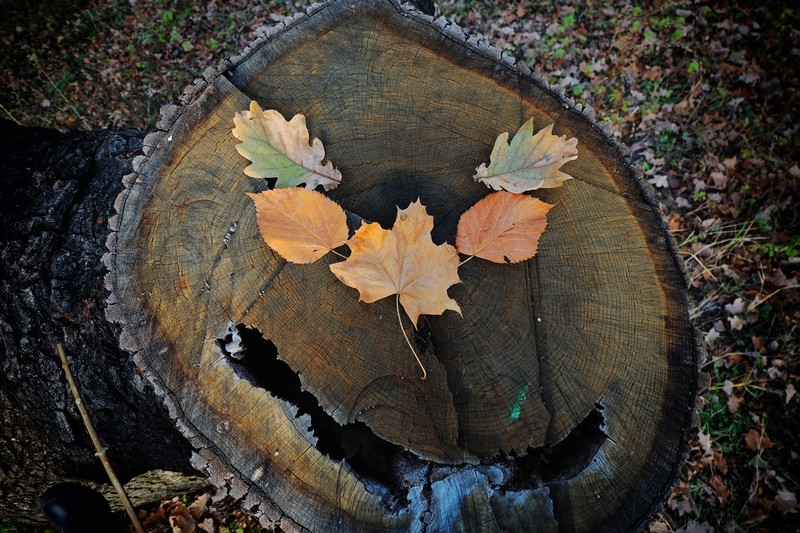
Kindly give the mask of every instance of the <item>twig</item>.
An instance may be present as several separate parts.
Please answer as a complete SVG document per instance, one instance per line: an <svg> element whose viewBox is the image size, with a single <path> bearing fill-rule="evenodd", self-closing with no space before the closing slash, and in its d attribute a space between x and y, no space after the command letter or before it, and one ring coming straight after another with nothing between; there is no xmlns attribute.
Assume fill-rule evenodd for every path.
<svg viewBox="0 0 800 533"><path fill-rule="evenodd" d="M108 460L106 454L106 448L103 447L95 431L76 385L67 360L65 351L62 344L58 342L57 347L57 351L71 391L85 426L96 450L96 454L105 469L107 474L134 526L138 533L146 533L123 487L116 476L111 465Z"/></svg>
<svg viewBox="0 0 800 533"><path fill-rule="evenodd" d="M800 288L800 285L786 285L788 286L781 287L771 293L762 299L757 296L754 300L748 307L746 311L747 313L751 313L762 304L780 292L787 289L795 289Z"/></svg>
<svg viewBox="0 0 800 533"><path fill-rule="evenodd" d="M87 122L84 118L78 111L72 103L52 79L47 72L40 68L40 72L45 76L52 87L61 97L87 130L91 129Z"/></svg>
<svg viewBox="0 0 800 533"><path fill-rule="evenodd" d="M18 125L20 126L22 125L1 103L0 105L0 109L2 109L10 119Z"/></svg>

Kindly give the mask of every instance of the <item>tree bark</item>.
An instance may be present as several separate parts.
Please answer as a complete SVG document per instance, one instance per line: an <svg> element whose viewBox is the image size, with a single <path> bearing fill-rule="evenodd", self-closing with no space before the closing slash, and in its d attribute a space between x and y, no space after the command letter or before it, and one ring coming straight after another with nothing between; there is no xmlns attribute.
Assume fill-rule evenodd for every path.
<svg viewBox="0 0 800 533"><path fill-rule="evenodd" d="M642 527L663 504L687 450L685 434L693 427L700 352L689 317L682 264L648 187L589 109L575 105L522 65L513 65L497 51L444 20L435 20L394 0L331 0L295 18L189 88L181 105L167 108L119 198L107 260L112 297L108 315L123 325L121 340L165 400L196 451L192 463L218 481L228 481L250 510L290 531L555 531L623 531ZM471 178L477 165L488 160L495 138L532 118L538 130L553 122L555 134L578 138L579 157L562 168L576 179L535 195L555 206L535 259L507 266L472 260L459 271L463 282L449 291L464 311L422 319L411 339L429 372L423 383L394 318L394 302L388 299L365 305L329 272L329 257L311 265L289 265L262 243L249 194L269 187L243 175L248 162L238 155L231 130L235 113L248 108L252 99L289 117L301 112L344 178L329 196L358 218L391 226L397 210L420 198L434 218L433 242L452 242L459 216L489 191Z"/></svg>
<svg viewBox="0 0 800 533"><path fill-rule="evenodd" d="M44 520L37 510L37 499L49 485L64 480L108 483L74 403L54 348L57 342L63 343L83 398L110 459L122 482L155 468L192 472L188 462L190 449L147 382L132 363L129 353L119 350L119 328L104 320L106 293L103 283L105 268L101 262L114 200L122 188L121 177L130 172L132 157L141 150L143 133L133 130L61 134L49 129L23 128L3 120L0 124L0 145L4 146L0 179L0 256L0 430L0 519L28 522Z"/></svg>

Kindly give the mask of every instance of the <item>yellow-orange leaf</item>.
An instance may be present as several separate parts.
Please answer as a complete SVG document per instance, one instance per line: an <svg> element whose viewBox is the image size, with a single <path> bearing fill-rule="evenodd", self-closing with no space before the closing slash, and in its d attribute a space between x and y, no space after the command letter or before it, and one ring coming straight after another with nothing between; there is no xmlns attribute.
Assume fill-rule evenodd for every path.
<svg viewBox="0 0 800 533"><path fill-rule="evenodd" d="M577 138L567 140L565 135L560 137L552 134L553 123L533 135L533 118L523 124L510 142L508 142L508 132L502 133L496 140L490 159L490 165L481 164L476 170L475 179L496 190L503 189L512 193L521 193L541 188L560 187L565 180L573 178L559 169L565 163L577 158Z"/></svg>
<svg viewBox="0 0 800 533"><path fill-rule="evenodd" d="M309 145L309 135L304 115L297 114L288 123L277 110L264 110L253 100L249 109L235 114L233 135L243 142L236 146L238 152L253 163L244 170L246 175L258 178L277 178L276 188L294 187L303 184L310 190L322 185L327 191L334 188L342 181L341 173L328 161L324 166L325 151L321 141L316 138Z"/></svg>
<svg viewBox="0 0 800 533"><path fill-rule="evenodd" d="M478 202L461 216L457 229L456 246L459 252L466 255L475 256L498 263L512 263L529 259L535 255L540 237L544 231L547 223L546 214L553 206L530 196L500 191L489 195Z"/></svg>
<svg viewBox="0 0 800 533"><path fill-rule="evenodd" d="M255 203L259 228L262 236L268 245L287 261L300 264L312 263L333 249L344 244L348 236L348 231L345 212L338 204L317 191L299 188L267 190L256 194L248 193Z"/></svg>
<svg viewBox="0 0 800 533"><path fill-rule="evenodd" d="M399 302L415 326L420 314L438 315L448 309L460 312L458 304L447 295L447 288L461 281L457 272L459 265L458 254L453 246L446 244L434 245L430 233L433 228L433 217L427 214L424 206L418 200L405 209L398 209L398 215L392 230L385 230L377 223L364 223L347 243L351 250L351 254L346 261L330 265L331 270L340 281L360 291L360 300L369 303L395 294L399 295Z"/></svg>

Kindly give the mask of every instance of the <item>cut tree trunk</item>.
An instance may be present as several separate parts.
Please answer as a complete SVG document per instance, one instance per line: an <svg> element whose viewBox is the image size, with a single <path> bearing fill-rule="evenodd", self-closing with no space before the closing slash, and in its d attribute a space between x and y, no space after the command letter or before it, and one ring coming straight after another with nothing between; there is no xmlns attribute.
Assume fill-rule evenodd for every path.
<svg viewBox="0 0 800 533"><path fill-rule="evenodd" d="M549 88L542 78L501 58L499 51L464 35L458 27L390 0L333 0L294 19L191 87L182 105L165 109L158 131L145 139L146 159L140 159L119 200L109 258L110 316L124 325L123 343L156 386L195 448L194 464L245 497L246 506L288 530L337 531L441 531L626 530L641 527L663 505L684 456L697 392L698 348L689 317L682 264L648 187L592 115ZM558 189L536 191L542 200L555 204L535 259L508 266L473 260L459 270L463 282L449 291L464 312L425 317L411 339L429 371L422 382L395 318L392 298L365 305L327 269L333 255L311 265L286 264L261 241L249 192L264 190L269 184L243 175L248 162L236 152L232 118L253 100L288 117L301 113L345 178L329 196L357 217L390 226L400 208L420 198L435 219L434 242L453 241L459 216L489 191L471 178L477 165L487 161L497 134L515 130L532 115L537 129L555 122L555 134L578 138L579 157L563 169L576 178Z"/></svg>
<svg viewBox="0 0 800 533"><path fill-rule="evenodd" d="M104 319L104 268L101 261L108 232L107 219L113 212L113 200L122 189L121 178L131 170L131 157L140 150L143 134L135 130L61 134L52 130L23 128L2 120L0 125L3 171L0 175L0 255L0 334L0 521L35 522L45 520L37 508L39 498L48 486L61 481L108 483L69 391L54 345L60 341L66 346L73 371L100 438L108 448L108 456L122 481L156 468L190 471L188 443L181 437L148 382L138 372L127 354L118 348L118 329Z"/></svg>
<svg viewBox="0 0 800 533"><path fill-rule="evenodd" d="M108 318L122 325L119 340L164 400L170 415L193 448L192 464L245 500L245 508L288 531L623 531L639 529L662 507L687 450L686 435L695 421L699 350L690 321L681 262L647 186L590 111L574 105L523 66L512 65L484 42L466 37L459 28L391 0L333 0L293 19L188 89L181 105L166 108L117 200L107 256ZM490 191L472 179L476 166L487 161L498 133L517 130L532 115L537 130L553 122L555 134L578 138L579 158L563 167L574 178L558 189L536 191L541 200L554 204L535 259L505 266L474 259L458 270L463 282L449 291L464 312L424 317L410 337L429 372L424 382L405 342L390 298L367 305L328 271L331 256L311 265L286 264L262 242L249 193L269 187L242 174L248 162L236 152L232 118L253 100L286 116L303 113L313 137L319 137L345 179L329 196L358 218L391 226L397 211L419 197L435 219L434 242L453 241L459 215Z"/></svg>

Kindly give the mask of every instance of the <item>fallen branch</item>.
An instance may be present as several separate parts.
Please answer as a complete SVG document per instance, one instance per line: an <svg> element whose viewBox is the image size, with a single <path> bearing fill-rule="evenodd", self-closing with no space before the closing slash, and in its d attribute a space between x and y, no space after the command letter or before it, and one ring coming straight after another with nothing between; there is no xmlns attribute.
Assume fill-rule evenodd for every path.
<svg viewBox="0 0 800 533"><path fill-rule="evenodd" d="M71 391L85 426L96 450L96 454L105 469L110 481L117 493L137 532L138 533L144 533L144 529L123 487L116 476L111 465L108 460L106 454L106 448L103 447L95 431L76 385L67 360L65 351L62 344L58 342L57 347L57 351Z"/></svg>

